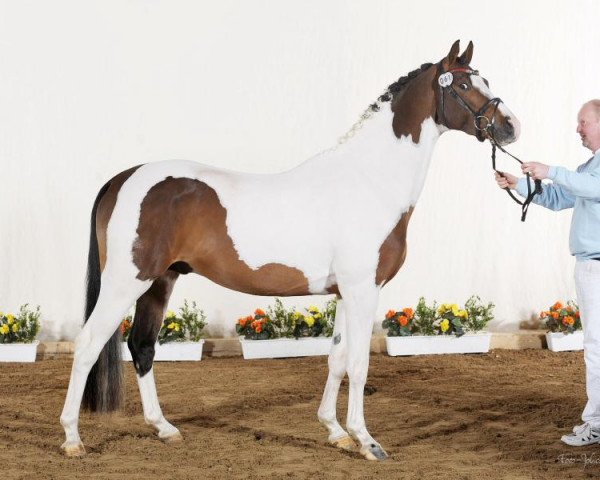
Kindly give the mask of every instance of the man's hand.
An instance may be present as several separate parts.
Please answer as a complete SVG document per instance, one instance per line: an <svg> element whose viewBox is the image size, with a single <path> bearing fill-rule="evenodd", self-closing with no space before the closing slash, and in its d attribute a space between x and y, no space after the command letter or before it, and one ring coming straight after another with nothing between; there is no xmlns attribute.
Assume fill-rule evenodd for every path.
<svg viewBox="0 0 600 480"><path fill-rule="evenodd" d="M508 188L512 189L516 189L518 178L508 173L502 172L495 172L495 179L499 187L503 189Z"/></svg>
<svg viewBox="0 0 600 480"><path fill-rule="evenodd" d="M521 165L521 169L524 174L529 173L531 178L535 180L542 180L548 178L549 166L542 163L536 162L528 162Z"/></svg>

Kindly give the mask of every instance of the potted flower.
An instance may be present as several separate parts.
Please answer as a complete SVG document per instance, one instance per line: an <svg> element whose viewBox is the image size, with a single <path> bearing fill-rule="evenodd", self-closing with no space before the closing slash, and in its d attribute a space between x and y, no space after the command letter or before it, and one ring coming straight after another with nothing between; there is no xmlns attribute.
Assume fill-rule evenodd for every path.
<svg viewBox="0 0 600 480"><path fill-rule="evenodd" d="M583 350L583 335L579 309L576 303L569 300L565 306L560 302L554 303L548 310L540 312L539 319L544 322L548 330L546 337L548 348L553 351Z"/></svg>
<svg viewBox="0 0 600 480"><path fill-rule="evenodd" d="M479 297L473 295L465 302L464 309L455 304L427 305L425 299L421 297L415 310L409 307L399 311L389 310L381 325L387 331L386 342L388 354L392 356L405 355L459 353L481 353L489 351L491 335L482 331L489 321L493 319L492 311L495 306L491 303L483 305Z"/></svg>
<svg viewBox="0 0 600 480"><path fill-rule="evenodd" d="M160 329L155 347L155 361L200 361L204 342L202 338L203 330L206 325L206 317L203 311L197 307L195 301L190 304L184 299L184 306L180 308L179 315L172 311L168 311ZM133 326L132 316L130 315L122 321L121 326L124 341L122 345L122 359L128 361L133 360L127 344L127 340Z"/></svg>
<svg viewBox="0 0 600 480"><path fill-rule="evenodd" d="M327 355L330 349L335 315L336 300L329 301L323 311L313 304L305 309L306 314L298 311L294 308L286 309L280 300L276 298L274 306L269 307L266 311L258 309L250 316L240 318L236 325L236 331L240 337L244 359L297 357L304 356Z"/></svg>
<svg viewBox="0 0 600 480"><path fill-rule="evenodd" d="M40 329L40 310L39 305L36 310L30 310L27 304L21 306L18 314L4 313L0 312L0 362L34 362L36 358L37 346L40 342L35 339Z"/></svg>

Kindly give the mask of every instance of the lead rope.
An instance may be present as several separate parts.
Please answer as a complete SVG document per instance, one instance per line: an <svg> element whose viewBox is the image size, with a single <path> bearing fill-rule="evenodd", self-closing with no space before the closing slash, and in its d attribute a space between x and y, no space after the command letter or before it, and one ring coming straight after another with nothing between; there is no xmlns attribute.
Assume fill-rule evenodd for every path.
<svg viewBox="0 0 600 480"><path fill-rule="evenodd" d="M521 221L524 222L526 217L529 206L536 194L541 194L542 192L541 180L534 180L535 188L532 192L531 188L530 177L529 173L526 173L527 181L527 198L522 202L511 192L509 187L504 188L512 199L517 203L522 206L522 212ZM506 150L496 142L491 129L487 131L490 133L490 142L492 145L492 166L493 170L503 176L505 175L496 169L496 148L499 148L503 152L522 164L524 163L518 158Z"/></svg>

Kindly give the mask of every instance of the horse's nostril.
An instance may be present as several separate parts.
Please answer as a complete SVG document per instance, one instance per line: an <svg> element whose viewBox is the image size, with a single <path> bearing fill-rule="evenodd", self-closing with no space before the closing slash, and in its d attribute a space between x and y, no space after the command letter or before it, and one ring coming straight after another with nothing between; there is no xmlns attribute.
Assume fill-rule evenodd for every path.
<svg viewBox="0 0 600 480"><path fill-rule="evenodd" d="M505 129L507 134L512 135L514 134L515 130L512 120L509 116L505 119L504 126Z"/></svg>

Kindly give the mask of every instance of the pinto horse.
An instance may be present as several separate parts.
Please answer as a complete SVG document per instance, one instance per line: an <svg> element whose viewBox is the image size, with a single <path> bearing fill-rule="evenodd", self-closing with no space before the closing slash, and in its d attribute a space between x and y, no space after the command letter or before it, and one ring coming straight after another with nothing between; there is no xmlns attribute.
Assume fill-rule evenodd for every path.
<svg viewBox="0 0 600 480"><path fill-rule="evenodd" d="M75 341L74 361L61 421L67 437L62 450L71 457L86 453L77 429L81 405L93 411L110 411L118 408L122 390L119 323L134 302L137 307L128 346L133 358L146 422L156 428L159 438L167 442L182 440L179 430L166 420L159 405L153 374L154 346L172 289L179 275L194 272L235 291L268 296L290 296L333 293L339 295L334 334L329 359L329 372L317 418L329 430L329 442L342 449L357 449L369 460L382 460L388 455L367 431L363 411L363 397L369 362L370 340L381 288L394 277L405 260L407 225L423 186L435 143L443 132L458 129L483 141L489 138L502 145L515 141L519 133L518 119L489 91L488 82L470 67L473 50L472 41L461 55L458 40L439 63L424 65L389 86L337 146L314 157L291 170L276 175L255 175L231 172L188 161L165 161L136 166L113 177L99 192L92 210L85 325ZM350 379L346 431L336 419L336 402L341 381L346 373ZM247 225L270 225L271 234L257 236L248 231ZM303 231L318 231L319 235L294 235ZM314 193L306 195L306 185L313 185Z"/></svg>

